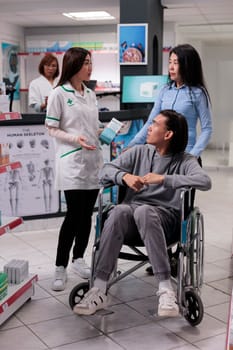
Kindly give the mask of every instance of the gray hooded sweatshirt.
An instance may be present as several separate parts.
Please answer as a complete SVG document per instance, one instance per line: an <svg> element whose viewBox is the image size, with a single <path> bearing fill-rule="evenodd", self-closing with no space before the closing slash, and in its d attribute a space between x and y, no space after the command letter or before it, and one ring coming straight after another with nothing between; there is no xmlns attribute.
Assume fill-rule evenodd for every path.
<svg viewBox="0 0 233 350"><path fill-rule="evenodd" d="M105 163L99 175L101 185L106 186L114 184L126 186L121 178L127 173L139 176L143 176L150 172L165 175L164 183L160 184L152 184L144 186L138 193L127 187L124 203L140 205L141 204L146 204L165 207L180 210L180 193L182 188L190 187L201 190L206 191L211 188L211 179L207 174L200 166L196 158L190 154L184 152L173 155L169 154L161 156L152 145L147 144L133 147L121 154L118 158L111 162Z"/></svg>

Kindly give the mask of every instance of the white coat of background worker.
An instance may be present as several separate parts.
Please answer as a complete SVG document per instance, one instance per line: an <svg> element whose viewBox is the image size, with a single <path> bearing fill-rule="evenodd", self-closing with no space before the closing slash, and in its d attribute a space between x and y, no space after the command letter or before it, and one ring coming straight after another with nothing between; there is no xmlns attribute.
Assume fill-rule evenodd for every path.
<svg viewBox="0 0 233 350"><path fill-rule="evenodd" d="M59 75L59 66L58 59L54 55L49 53L50 54L45 54L40 63L38 69L40 75L37 79L32 80L29 86L29 107L33 108L35 112L40 113L46 112L47 104L47 100L49 95L52 90L56 85L58 81L57 78Z"/></svg>

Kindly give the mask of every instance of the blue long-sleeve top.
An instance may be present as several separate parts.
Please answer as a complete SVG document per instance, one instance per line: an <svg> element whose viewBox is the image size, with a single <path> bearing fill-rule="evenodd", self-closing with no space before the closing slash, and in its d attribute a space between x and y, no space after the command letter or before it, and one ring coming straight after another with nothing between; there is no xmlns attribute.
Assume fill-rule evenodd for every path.
<svg viewBox="0 0 233 350"><path fill-rule="evenodd" d="M179 113L183 114L186 118L188 125L188 143L186 151L197 157L199 157L208 144L212 133L212 114L209 99L201 88L195 87L189 87L185 85L179 88L176 87L174 82L170 85L166 85L162 88L146 122L142 128L129 143L128 147L131 147L137 144L144 144L146 141L147 131L155 116L158 115L161 110L168 109L172 109ZM198 119L200 122L200 134L197 139L197 129Z"/></svg>

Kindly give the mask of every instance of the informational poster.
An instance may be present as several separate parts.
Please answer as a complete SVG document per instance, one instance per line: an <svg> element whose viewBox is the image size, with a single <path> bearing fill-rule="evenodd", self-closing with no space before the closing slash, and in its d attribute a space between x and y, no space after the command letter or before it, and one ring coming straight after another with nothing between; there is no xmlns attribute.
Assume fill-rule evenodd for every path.
<svg viewBox="0 0 233 350"><path fill-rule="evenodd" d="M6 89L15 91L14 92L13 99L15 100L19 100L19 89L20 85L19 74L19 60L18 58L19 46L13 44L7 43L2 43L2 59L3 63L2 67L3 71L3 82L5 83Z"/></svg>
<svg viewBox="0 0 233 350"><path fill-rule="evenodd" d="M135 24L118 24L118 39L119 61L120 65L143 65L147 64L147 56L148 24L146 23L141 24L137 23Z"/></svg>
<svg viewBox="0 0 233 350"><path fill-rule="evenodd" d="M6 146L9 151L9 163L17 162L21 162L21 167L3 173L0 177L0 207L3 215L8 216L26 216L41 215L55 213L59 211L59 192L54 190L54 147L53 140L48 134L44 125L14 125L9 126L1 126L0 131L0 144Z"/></svg>

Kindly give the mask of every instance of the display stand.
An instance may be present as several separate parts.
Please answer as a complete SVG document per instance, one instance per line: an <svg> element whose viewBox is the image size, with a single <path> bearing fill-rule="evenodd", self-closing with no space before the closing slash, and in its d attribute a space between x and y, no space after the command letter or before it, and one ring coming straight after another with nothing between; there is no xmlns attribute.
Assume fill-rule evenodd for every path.
<svg viewBox="0 0 233 350"><path fill-rule="evenodd" d="M0 232L0 236L8 232L13 229L19 225L23 223L23 219L19 217L2 217L1 221Z"/></svg>
<svg viewBox="0 0 233 350"><path fill-rule="evenodd" d="M9 285L8 288L8 293L6 297L1 300L0 301L0 325L3 323L11 316L26 302L34 295L34 283L38 280L38 276L36 275L31 275L21 283L16 285Z"/></svg>
<svg viewBox="0 0 233 350"><path fill-rule="evenodd" d="M0 116L0 121L5 120L11 120L20 119L22 118L20 113L16 112L8 112L4 113L1 113Z"/></svg>
<svg viewBox="0 0 233 350"><path fill-rule="evenodd" d="M29 300L34 293L34 284L38 279L38 275L31 275L19 284L8 284L8 291L6 297L0 300L0 325L8 319L12 315L28 300ZM0 230L0 236L8 232L23 222L22 218L18 217L3 217L1 221ZM21 167L21 162L16 162L3 165L0 166L0 174L4 173L13 169ZM19 119L20 114L16 117L15 113L4 113L10 116L6 118L8 119ZM0 120L7 120L5 119L0 119ZM1 113L0 118L1 118L2 114Z"/></svg>

